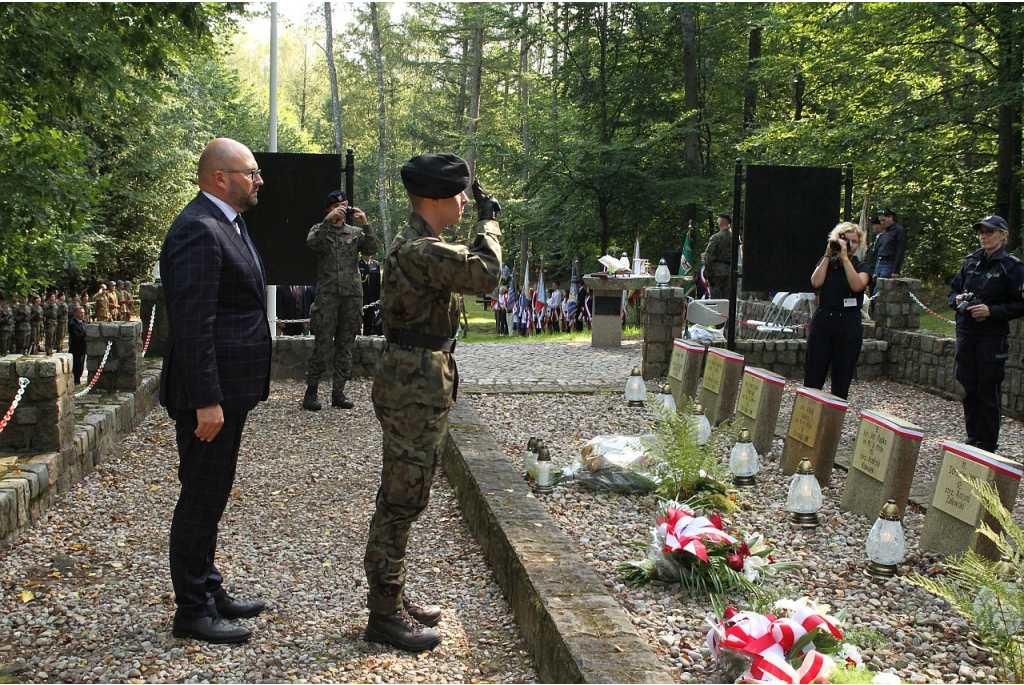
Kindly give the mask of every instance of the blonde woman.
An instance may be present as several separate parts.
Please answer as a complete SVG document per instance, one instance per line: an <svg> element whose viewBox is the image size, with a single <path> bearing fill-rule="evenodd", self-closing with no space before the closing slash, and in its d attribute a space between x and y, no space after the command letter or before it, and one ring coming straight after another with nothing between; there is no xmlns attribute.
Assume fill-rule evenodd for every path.
<svg viewBox="0 0 1024 685"><path fill-rule="evenodd" d="M830 232L823 257L819 261L811 276L811 282L819 296L819 306L811 320L807 341L804 386L821 390L831 367L831 393L846 400L862 344L863 334L861 315L864 293L870 279L869 267L855 255L864 239L863 231L855 224L843 221Z"/></svg>

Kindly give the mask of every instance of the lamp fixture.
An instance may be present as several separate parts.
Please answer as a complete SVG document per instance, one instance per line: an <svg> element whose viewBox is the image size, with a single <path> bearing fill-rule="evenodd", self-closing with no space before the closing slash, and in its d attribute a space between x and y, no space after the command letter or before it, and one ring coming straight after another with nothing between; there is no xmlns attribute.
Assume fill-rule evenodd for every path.
<svg viewBox="0 0 1024 685"><path fill-rule="evenodd" d="M787 509L790 513L791 525L798 527L813 528L818 526L817 512L822 505L822 494L820 486L815 476L812 463L808 459L804 459L799 462L797 470L791 481L787 499Z"/></svg>
<svg viewBox="0 0 1024 685"><path fill-rule="evenodd" d="M878 579L885 579L892 578L896 573L898 564L904 560L906 552L906 542L900 519L900 513L894 499L889 499L883 506L879 515L868 535L866 543L866 552L870 561L867 571L868 576Z"/></svg>

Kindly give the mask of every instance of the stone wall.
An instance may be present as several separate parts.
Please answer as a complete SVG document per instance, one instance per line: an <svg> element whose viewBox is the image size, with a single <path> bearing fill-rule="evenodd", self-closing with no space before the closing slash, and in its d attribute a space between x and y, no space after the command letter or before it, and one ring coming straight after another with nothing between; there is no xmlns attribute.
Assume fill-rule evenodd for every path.
<svg viewBox="0 0 1024 685"><path fill-rule="evenodd" d="M86 326L87 334L86 342L87 362L91 381L105 354L108 343L112 343L103 371L96 383L94 390L134 392L141 382L143 369L142 338L144 322L140 321L92 323Z"/></svg>
<svg viewBox="0 0 1024 685"><path fill-rule="evenodd" d="M673 340L682 335L682 318L685 307L684 289L677 287L645 287L641 315L641 323L643 330L643 363L642 374L643 378L653 378L667 376Z"/></svg>

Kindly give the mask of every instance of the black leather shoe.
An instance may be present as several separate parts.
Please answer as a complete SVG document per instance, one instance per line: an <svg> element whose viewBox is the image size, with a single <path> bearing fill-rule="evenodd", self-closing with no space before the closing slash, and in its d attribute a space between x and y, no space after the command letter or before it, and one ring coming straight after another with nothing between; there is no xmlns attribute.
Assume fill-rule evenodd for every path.
<svg viewBox="0 0 1024 685"><path fill-rule="evenodd" d="M364 637L367 641L391 645L400 649L411 652L417 652L431 650L437 646L440 640L440 633L432 628L421 625L404 610L388 615L370 613Z"/></svg>
<svg viewBox="0 0 1024 685"><path fill-rule="evenodd" d="M176 615L173 622L172 635L177 638L192 638L216 644L228 644L244 642L251 636L251 631L244 627L230 623L220 616L206 616L194 619L181 619Z"/></svg>
<svg viewBox="0 0 1024 685"><path fill-rule="evenodd" d="M216 609L219 616L231 620L243 618L248 618L256 616L265 609L265 603L259 600L252 600L244 601L227 596L221 601L216 602Z"/></svg>
<svg viewBox="0 0 1024 685"><path fill-rule="evenodd" d="M405 609L410 616L422 625L429 627L437 626L442 616L442 611L440 606L434 605L426 605L422 606L405 602Z"/></svg>
<svg viewBox="0 0 1024 685"><path fill-rule="evenodd" d="M332 393L332 407L339 407L343 409L351 409L354 407L354 403L343 394L337 393Z"/></svg>

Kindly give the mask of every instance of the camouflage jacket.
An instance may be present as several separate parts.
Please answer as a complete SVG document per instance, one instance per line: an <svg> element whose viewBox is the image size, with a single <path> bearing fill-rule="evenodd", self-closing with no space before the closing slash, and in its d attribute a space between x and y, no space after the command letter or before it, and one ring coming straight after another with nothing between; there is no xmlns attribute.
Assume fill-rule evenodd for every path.
<svg viewBox="0 0 1024 685"><path fill-rule="evenodd" d="M12 309L8 306L0 307L0 329L12 329L14 322Z"/></svg>
<svg viewBox="0 0 1024 685"><path fill-rule="evenodd" d="M41 305L38 306L34 305L29 308L29 322L31 326L41 325L43 317L43 310Z"/></svg>
<svg viewBox="0 0 1024 685"><path fill-rule="evenodd" d="M361 228L347 224L337 227L326 219L320 224L315 225L309 230L306 246L317 254L317 276L316 285L318 294L331 295L356 296L362 299L362 286L358 266L360 254L376 252L379 246L378 239L369 226Z"/></svg>
<svg viewBox="0 0 1024 685"><path fill-rule="evenodd" d="M95 315L96 320L100 322L105 322L108 310L108 300L105 293L102 291L98 291L94 297Z"/></svg>
<svg viewBox="0 0 1024 685"><path fill-rule="evenodd" d="M707 260L706 268L708 273L712 275L728 275L730 271L732 244L732 232L730 228L725 230L720 230L714 235L710 239L706 250Z"/></svg>
<svg viewBox="0 0 1024 685"><path fill-rule="evenodd" d="M422 217L413 213L399 235L394 238L382 267L381 311L385 338L392 331L402 330L454 339L459 324L458 293L488 293L497 286L501 269L500 229L497 220L480 221L475 224L476 237L471 247L447 243L435 236ZM396 408L415 402L438 407L450 407L457 382L457 369L453 354L416 347L406 349L389 343L383 352L378 371L374 376L372 396L375 405Z"/></svg>
<svg viewBox="0 0 1024 685"><path fill-rule="evenodd" d="M62 323L66 325L68 321L69 315L69 307L67 302L61 301L56 302L57 310L57 319L58 323Z"/></svg>
<svg viewBox="0 0 1024 685"><path fill-rule="evenodd" d="M45 302L42 306L42 314L43 320L46 325L56 325L57 317L57 306L55 302Z"/></svg>
<svg viewBox="0 0 1024 685"><path fill-rule="evenodd" d="M29 326L30 312L30 308L26 304L20 303L12 306L12 315L15 325L15 329L23 331L28 330Z"/></svg>

